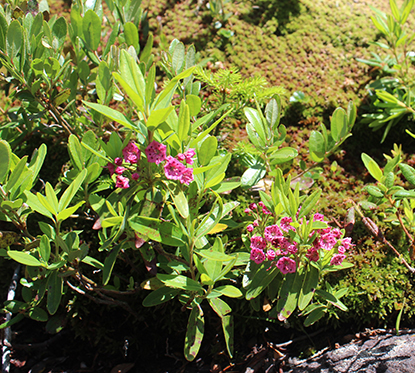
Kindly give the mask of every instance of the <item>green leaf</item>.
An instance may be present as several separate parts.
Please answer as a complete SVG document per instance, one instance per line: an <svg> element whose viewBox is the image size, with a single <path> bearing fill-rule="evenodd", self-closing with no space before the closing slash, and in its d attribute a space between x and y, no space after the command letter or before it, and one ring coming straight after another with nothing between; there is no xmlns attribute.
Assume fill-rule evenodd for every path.
<svg viewBox="0 0 415 373"><path fill-rule="evenodd" d="M268 123L271 129L275 132L275 130L279 123L280 117L280 109L281 105L278 97L278 103L276 99L271 99L267 105L265 111L265 116Z"/></svg>
<svg viewBox="0 0 415 373"><path fill-rule="evenodd" d="M30 252L18 251L8 250L7 252L8 256L17 262L27 266L33 266L38 267L42 266L42 263L34 256L29 253Z"/></svg>
<svg viewBox="0 0 415 373"><path fill-rule="evenodd" d="M239 298L243 296L242 292L237 288L231 285L224 285L222 286L221 286L214 288L214 290L228 297L233 298Z"/></svg>
<svg viewBox="0 0 415 373"><path fill-rule="evenodd" d="M89 256L86 256L86 257L82 259L82 262L87 264L95 268L102 270L104 269L104 265L99 261L96 259Z"/></svg>
<svg viewBox="0 0 415 373"><path fill-rule="evenodd" d="M218 142L217 138L213 136L207 136L203 141L198 144L197 154L199 163L201 165L208 165L209 163L215 155L217 150Z"/></svg>
<svg viewBox="0 0 415 373"><path fill-rule="evenodd" d="M190 112L189 107L184 100L182 100L180 106L179 116L178 127L178 131L177 135L178 135L180 141L183 142L189 138L190 122Z"/></svg>
<svg viewBox="0 0 415 373"><path fill-rule="evenodd" d="M55 192L53 188L49 182L47 182L45 186L45 192L47 201L50 207L51 206L53 210L52 214L53 213L56 216L58 213L58 200L56 196Z"/></svg>
<svg viewBox="0 0 415 373"><path fill-rule="evenodd" d="M251 262L249 264L249 268L254 268L253 272L247 274L248 278L252 276L249 283L245 297L247 300L251 300L259 296L262 292L274 279L280 272L276 267L271 267L268 263L264 263L257 267L256 263Z"/></svg>
<svg viewBox="0 0 415 373"><path fill-rule="evenodd" d="M107 285L109 281L117 258L121 248L121 245L117 245L117 246L113 248L109 255L105 258L103 272L103 286Z"/></svg>
<svg viewBox="0 0 415 373"><path fill-rule="evenodd" d="M298 152L296 149L289 147L285 147L279 149L275 151L270 155L272 165L279 164L281 164L285 162L287 162L293 159L298 156Z"/></svg>
<svg viewBox="0 0 415 373"><path fill-rule="evenodd" d="M234 347L234 326L233 319L232 315L228 315L223 317L222 318L222 325L226 344L228 353L231 358L233 357Z"/></svg>
<svg viewBox="0 0 415 373"><path fill-rule="evenodd" d="M16 315L16 316L5 322L0 325L0 329L3 329L11 326L15 324L25 318L23 313L20 313Z"/></svg>
<svg viewBox="0 0 415 373"><path fill-rule="evenodd" d="M91 108L113 120L132 130L136 131L138 130L139 132L139 128L132 122L128 119L121 113L109 107L99 104L82 101L84 105Z"/></svg>
<svg viewBox="0 0 415 373"><path fill-rule="evenodd" d="M308 305L312 299L316 288L317 288L319 277L319 270L315 267L309 263L305 275L304 282L300 291L298 302L298 307L300 311L304 310Z"/></svg>
<svg viewBox="0 0 415 373"><path fill-rule="evenodd" d="M48 263L50 257L51 251L50 241L48 237L44 234L45 235L42 235L39 246L39 252L41 256L45 263Z"/></svg>
<svg viewBox="0 0 415 373"><path fill-rule="evenodd" d="M243 174L241 178L241 187L246 188L250 188L255 185L262 179L265 177L266 173L266 168L264 162L261 158L257 158L255 164L247 169Z"/></svg>
<svg viewBox="0 0 415 373"><path fill-rule="evenodd" d="M407 164L401 163L400 162L399 167L402 173L406 180L410 182L414 187L415 185L415 169ZM0 179L1 181L1 176Z"/></svg>
<svg viewBox="0 0 415 373"><path fill-rule="evenodd" d="M7 183L4 188L6 193L8 193L14 186L19 184L18 181L22 179L25 169L27 169L26 164L28 156L24 156L16 165L11 173Z"/></svg>
<svg viewBox="0 0 415 373"><path fill-rule="evenodd" d="M312 194L308 196L304 202L302 203L300 212L298 216L298 219L300 219L304 216L308 215L313 209L314 207L317 203L318 202L322 192L321 190L317 190L312 193Z"/></svg>
<svg viewBox="0 0 415 373"><path fill-rule="evenodd" d="M25 190L25 194L27 199L26 203L28 204L30 208L39 213L43 215L52 219L52 213L42 204L37 196L30 192Z"/></svg>
<svg viewBox="0 0 415 373"><path fill-rule="evenodd" d="M90 9L85 14L82 23L82 29L85 43L88 48L93 51L96 51L100 43L101 27L101 19L94 11Z"/></svg>
<svg viewBox="0 0 415 373"><path fill-rule="evenodd" d="M178 42L180 43L177 43L173 51L172 56L172 68L176 75L180 73L181 73L182 70L184 66L185 58L185 48L183 42Z"/></svg>
<svg viewBox="0 0 415 373"><path fill-rule="evenodd" d="M3 140L0 140L0 183L4 183L3 182L8 173L10 168L11 154L11 150L9 145L7 141Z"/></svg>
<svg viewBox="0 0 415 373"><path fill-rule="evenodd" d="M122 50L120 56L120 67L121 77L128 87L132 88L127 92L139 108L141 110L144 106L144 101L146 89L146 84L142 73L136 61L126 50ZM131 95L131 90L139 97L139 102L136 102ZM120 82L125 90L126 88L120 80Z"/></svg>
<svg viewBox="0 0 415 373"><path fill-rule="evenodd" d="M172 288L185 290L190 291L203 291L203 288L200 283L188 277L181 275L158 274L157 273L157 278L161 281L167 286Z"/></svg>
<svg viewBox="0 0 415 373"><path fill-rule="evenodd" d="M326 146L325 141L323 136L320 132L316 131L312 131L309 141L309 149L310 155L313 161L318 162L319 162L323 161L325 156L326 150Z"/></svg>
<svg viewBox="0 0 415 373"><path fill-rule="evenodd" d="M258 111L252 108L244 108L244 112L249 122L247 123L246 128L247 133L250 140L255 146L260 148L265 147L266 143L266 135L264 125L263 125L261 116Z"/></svg>
<svg viewBox="0 0 415 373"><path fill-rule="evenodd" d="M127 44L127 46L132 46L137 50L135 51L139 51L139 37L138 30L135 24L131 22L128 22L124 24L124 32L125 40Z"/></svg>
<svg viewBox="0 0 415 373"><path fill-rule="evenodd" d="M318 305L320 306L314 308L308 315L304 322L304 326L308 327L309 326L313 324L322 318L327 310L325 306L321 305Z"/></svg>
<svg viewBox="0 0 415 373"><path fill-rule="evenodd" d="M378 188L375 186L370 186L368 185L363 188L370 194L370 195L377 198L381 198L384 197L384 193Z"/></svg>
<svg viewBox="0 0 415 373"><path fill-rule="evenodd" d="M202 343L204 332L204 319L202 311L200 310L198 306L193 306L192 310L189 316L186 334L185 338L184 353L186 360L193 361L197 355Z"/></svg>
<svg viewBox="0 0 415 373"><path fill-rule="evenodd" d="M296 273L287 273L279 294L279 299L277 305L277 309L280 310L278 317L279 320L282 321L289 318L294 311L296 307L299 296L300 290L304 280L304 273L301 269L297 269Z"/></svg>
<svg viewBox="0 0 415 373"><path fill-rule="evenodd" d="M87 170L83 169L76 178L69 186L65 191L61 197L59 201L58 208L59 211L63 211L69 205L81 186L87 174Z"/></svg>
<svg viewBox="0 0 415 373"><path fill-rule="evenodd" d="M10 23L7 33L7 53L11 60L13 60L17 55L22 47L23 43L23 32L22 27L19 22L18 20L15 20Z"/></svg>
<svg viewBox="0 0 415 373"><path fill-rule="evenodd" d="M231 308L226 302L219 298L209 298L208 301L210 305L217 315L221 318L222 318L229 314L232 310Z"/></svg>
<svg viewBox="0 0 415 373"><path fill-rule="evenodd" d="M361 157L363 162L366 168L369 172L373 178L380 182L382 181L383 174L380 168L376 162L368 155L362 152Z"/></svg>
<svg viewBox="0 0 415 373"><path fill-rule="evenodd" d="M177 289L173 289L169 287L165 286L162 287L153 291L144 299L142 303L144 307L150 307L158 305L164 303L173 299L178 295L180 291Z"/></svg>
<svg viewBox="0 0 415 373"><path fill-rule="evenodd" d="M52 28L52 35L58 39L59 41L60 46L64 43L67 33L67 25L66 21L64 17L59 17L55 22Z"/></svg>
<svg viewBox="0 0 415 373"><path fill-rule="evenodd" d="M174 109L174 107L173 106L169 106L166 108L156 110L152 110L148 119L146 123L147 129L148 127L150 131L154 131L157 127L167 119Z"/></svg>
<svg viewBox="0 0 415 373"><path fill-rule="evenodd" d="M399 190L394 194L394 198L396 199L411 198L415 198L415 190Z"/></svg>
<svg viewBox="0 0 415 373"><path fill-rule="evenodd" d="M98 96L101 101L101 103L105 104L109 93L113 85L111 73L108 65L105 61L101 61L98 70L96 82L96 91Z"/></svg>
<svg viewBox="0 0 415 373"><path fill-rule="evenodd" d="M231 256L223 253L223 252L214 251L212 247L211 249L199 250L195 251L195 253L209 260L224 262L226 262L235 259L235 256Z"/></svg>
<svg viewBox="0 0 415 373"><path fill-rule="evenodd" d="M53 271L48 277L47 286L48 293L47 294L47 309L50 315L55 314L59 306L62 297L63 289L63 279L59 276L57 271Z"/></svg>
<svg viewBox="0 0 415 373"><path fill-rule="evenodd" d="M35 308L30 309L28 313L28 316L32 319L36 321L42 322L46 322L48 320L48 316L46 312L42 309L38 307L33 307Z"/></svg>
<svg viewBox="0 0 415 373"><path fill-rule="evenodd" d="M189 108L189 112L191 117L196 117L199 113L201 109L202 105L202 102L199 96L189 94L189 95L186 96L186 103L188 104Z"/></svg>
<svg viewBox="0 0 415 373"><path fill-rule="evenodd" d="M348 125L347 118L345 110L341 108L337 108L333 114L333 115L331 119L331 135L335 141L336 143L346 135L348 129Z"/></svg>
<svg viewBox="0 0 415 373"><path fill-rule="evenodd" d="M65 220L75 213L85 202L86 201L81 201L76 204L76 205L69 208L67 208L59 212L57 216L57 221L60 222L64 221Z"/></svg>

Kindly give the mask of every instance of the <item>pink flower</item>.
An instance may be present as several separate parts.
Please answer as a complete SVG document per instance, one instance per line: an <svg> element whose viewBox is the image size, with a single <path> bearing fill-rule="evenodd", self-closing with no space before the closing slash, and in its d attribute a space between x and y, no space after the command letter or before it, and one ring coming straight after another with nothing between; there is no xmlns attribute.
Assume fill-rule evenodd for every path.
<svg viewBox="0 0 415 373"><path fill-rule="evenodd" d="M116 157L114 161L114 162L117 166L121 166L123 162L123 159L119 157Z"/></svg>
<svg viewBox="0 0 415 373"><path fill-rule="evenodd" d="M331 232L334 236L336 239L340 239L342 236L342 232L339 230L341 229L335 228L331 230Z"/></svg>
<svg viewBox="0 0 415 373"><path fill-rule="evenodd" d="M253 233L254 227L251 223L250 225L248 225L246 229L247 229L247 231L251 233L252 231Z"/></svg>
<svg viewBox="0 0 415 373"><path fill-rule="evenodd" d="M264 231L264 236L267 241L272 242L273 242L274 239L278 237L282 237L283 235L278 225L274 225L270 226L267 226Z"/></svg>
<svg viewBox="0 0 415 373"><path fill-rule="evenodd" d="M252 248L250 256L250 259L253 260L256 264L260 264L265 260L265 256L264 252L260 249L256 248Z"/></svg>
<svg viewBox="0 0 415 373"><path fill-rule="evenodd" d="M167 179L176 180L180 180L186 168L185 167L180 161L176 159L171 156L168 156L166 160L167 160L166 164L164 165L165 175ZM154 163L158 163L155 160Z"/></svg>
<svg viewBox="0 0 415 373"><path fill-rule="evenodd" d="M314 247L307 249L306 258L307 258L311 261L317 262L319 259L319 255L317 249L314 248Z"/></svg>
<svg viewBox="0 0 415 373"><path fill-rule="evenodd" d="M138 180L140 176L139 173L136 172L132 174L131 177L132 179L136 181Z"/></svg>
<svg viewBox="0 0 415 373"><path fill-rule="evenodd" d="M297 243L295 242L291 244L286 248L289 253L292 254L296 254L298 250Z"/></svg>
<svg viewBox="0 0 415 373"><path fill-rule="evenodd" d="M259 226L259 224L258 220L255 220L253 223L254 226L257 227Z"/></svg>
<svg viewBox="0 0 415 373"><path fill-rule="evenodd" d="M182 173L181 178L180 176L180 181L182 184L189 185L194 180L193 173L193 168L185 168Z"/></svg>
<svg viewBox="0 0 415 373"><path fill-rule="evenodd" d="M279 270L280 270L282 274L293 273L296 271L296 263L293 259L286 257L281 257L278 261L276 265Z"/></svg>
<svg viewBox="0 0 415 373"><path fill-rule="evenodd" d="M321 236L319 240L319 246L325 250L330 250L334 247L337 242L337 240L333 234L331 233L326 233Z"/></svg>
<svg viewBox="0 0 415 373"><path fill-rule="evenodd" d="M343 254L334 254L330 261L330 264L333 265L341 265L346 256Z"/></svg>
<svg viewBox="0 0 415 373"><path fill-rule="evenodd" d="M156 163L157 165L166 160L166 146L154 140L146 147L145 151L148 162L152 163ZM181 163L177 161L176 159L177 163Z"/></svg>
<svg viewBox="0 0 415 373"><path fill-rule="evenodd" d="M272 249L269 249L266 254L268 260L270 261L274 260L276 256L276 252Z"/></svg>
<svg viewBox="0 0 415 373"><path fill-rule="evenodd" d="M267 244L266 240L262 237L255 235L251 237L251 243L250 247L253 249L258 249L263 250L265 249Z"/></svg>
<svg viewBox="0 0 415 373"><path fill-rule="evenodd" d="M252 212L251 209L247 208L243 211L247 214L250 214Z"/></svg>
<svg viewBox="0 0 415 373"><path fill-rule="evenodd" d="M265 207L265 205L261 200L258 204L258 206L262 207L261 208Z"/></svg>
<svg viewBox="0 0 415 373"><path fill-rule="evenodd" d="M270 215L272 214L271 211L270 211L264 206L262 209L262 213L266 215Z"/></svg>
<svg viewBox="0 0 415 373"><path fill-rule="evenodd" d="M184 153L184 155L186 163L191 165L193 164L193 160L192 157L194 157L196 153L195 154L195 149L191 149L193 148L189 149Z"/></svg>
<svg viewBox="0 0 415 373"><path fill-rule="evenodd" d="M313 220L314 221L324 221L324 215L320 214L321 213L316 213L315 215L314 213Z"/></svg>
<svg viewBox="0 0 415 373"><path fill-rule="evenodd" d="M122 151L125 161L128 163L136 164L139 161L141 153L137 146L134 142L129 142L125 148Z"/></svg>
<svg viewBox="0 0 415 373"><path fill-rule="evenodd" d="M119 175L121 175L126 169L126 168L121 166L117 166L115 169L115 173Z"/></svg>
<svg viewBox="0 0 415 373"><path fill-rule="evenodd" d="M290 217L284 217L281 219L280 226L281 230L285 232L289 232L287 231L291 230L295 231L295 228L290 225L291 221L292 223L292 218Z"/></svg>
<svg viewBox="0 0 415 373"><path fill-rule="evenodd" d="M126 177L119 175L117 175L116 178L116 188L120 188L125 189L129 188L129 179Z"/></svg>
<svg viewBox="0 0 415 373"><path fill-rule="evenodd" d="M113 175L115 171L115 167L114 164L110 163L109 163L105 166L109 171L110 175Z"/></svg>
<svg viewBox="0 0 415 373"><path fill-rule="evenodd" d="M249 208L252 210L256 210L257 209L257 205L255 203L251 203L250 205L249 203Z"/></svg>
<svg viewBox="0 0 415 373"><path fill-rule="evenodd" d="M339 246L338 249L338 253L341 254L345 254L346 250L344 246Z"/></svg>
<svg viewBox="0 0 415 373"><path fill-rule="evenodd" d="M351 243L351 237L347 237L345 238L341 241L341 245L346 249L344 250L348 250L351 247L349 246L354 246Z"/></svg>

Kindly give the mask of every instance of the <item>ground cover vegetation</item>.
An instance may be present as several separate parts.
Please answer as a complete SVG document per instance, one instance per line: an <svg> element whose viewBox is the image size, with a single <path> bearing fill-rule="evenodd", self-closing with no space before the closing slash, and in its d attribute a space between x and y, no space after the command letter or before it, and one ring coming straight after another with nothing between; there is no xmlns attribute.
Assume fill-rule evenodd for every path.
<svg viewBox="0 0 415 373"><path fill-rule="evenodd" d="M44 0L8 3L0 8L0 50L2 99L0 137L0 257L4 320L0 327L8 331L38 321L44 330L61 337L65 332L94 346L99 353L112 353L120 362L131 362L129 351L145 351L143 356L170 356L168 338L182 350L175 362L205 359L230 366L244 360L247 339L271 329L273 336L283 342L291 332L309 333L348 322L359 327L411 326L414 306L413 288L415 171L413 153L413 61L411 25L414 2L374 2L372 11L363 3L259 1L141 1L137 0L75 1L62 10ZM16 296L6 295L14 271L19 277Z"/></svg>

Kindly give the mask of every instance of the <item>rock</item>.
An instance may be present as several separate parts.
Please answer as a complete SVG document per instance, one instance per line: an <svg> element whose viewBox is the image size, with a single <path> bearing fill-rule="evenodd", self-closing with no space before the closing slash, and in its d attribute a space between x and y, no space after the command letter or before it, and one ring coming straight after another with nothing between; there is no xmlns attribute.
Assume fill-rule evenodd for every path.
<svg viewBox="0 0 415 373"><path fill-rule="evenodd" d="M411 373L415 372L415 333L411 333L398 336L390 334L369 336L369 339L352 342L337 349L317 354L308 359L299 361L291 360L283 367L283 372L290 373L381 373Z"/></svg>

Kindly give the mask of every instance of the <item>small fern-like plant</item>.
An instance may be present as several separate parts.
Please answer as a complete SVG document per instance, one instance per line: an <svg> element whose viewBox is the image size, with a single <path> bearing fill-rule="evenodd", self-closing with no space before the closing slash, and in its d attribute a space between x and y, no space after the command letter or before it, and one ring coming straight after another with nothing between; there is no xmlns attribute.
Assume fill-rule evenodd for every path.
<svg viewBox="0 0 415 373"><path fill-rule="evenodd" d="M234 65L229 68L219 69L215 73L205 68L198 67L195 71L195 75L197 79L206 84L206 90L211 91L210 103L215 102L213 109L216 109L223 105L228 104L233 108L233 116L237 118L242 114L242 109L247 106L255 106L255 99L261 107L263 104L276 96L286 97L287 92L284 88L276 86L270 87L268 81L263 77L244 77Z"/></svg>

